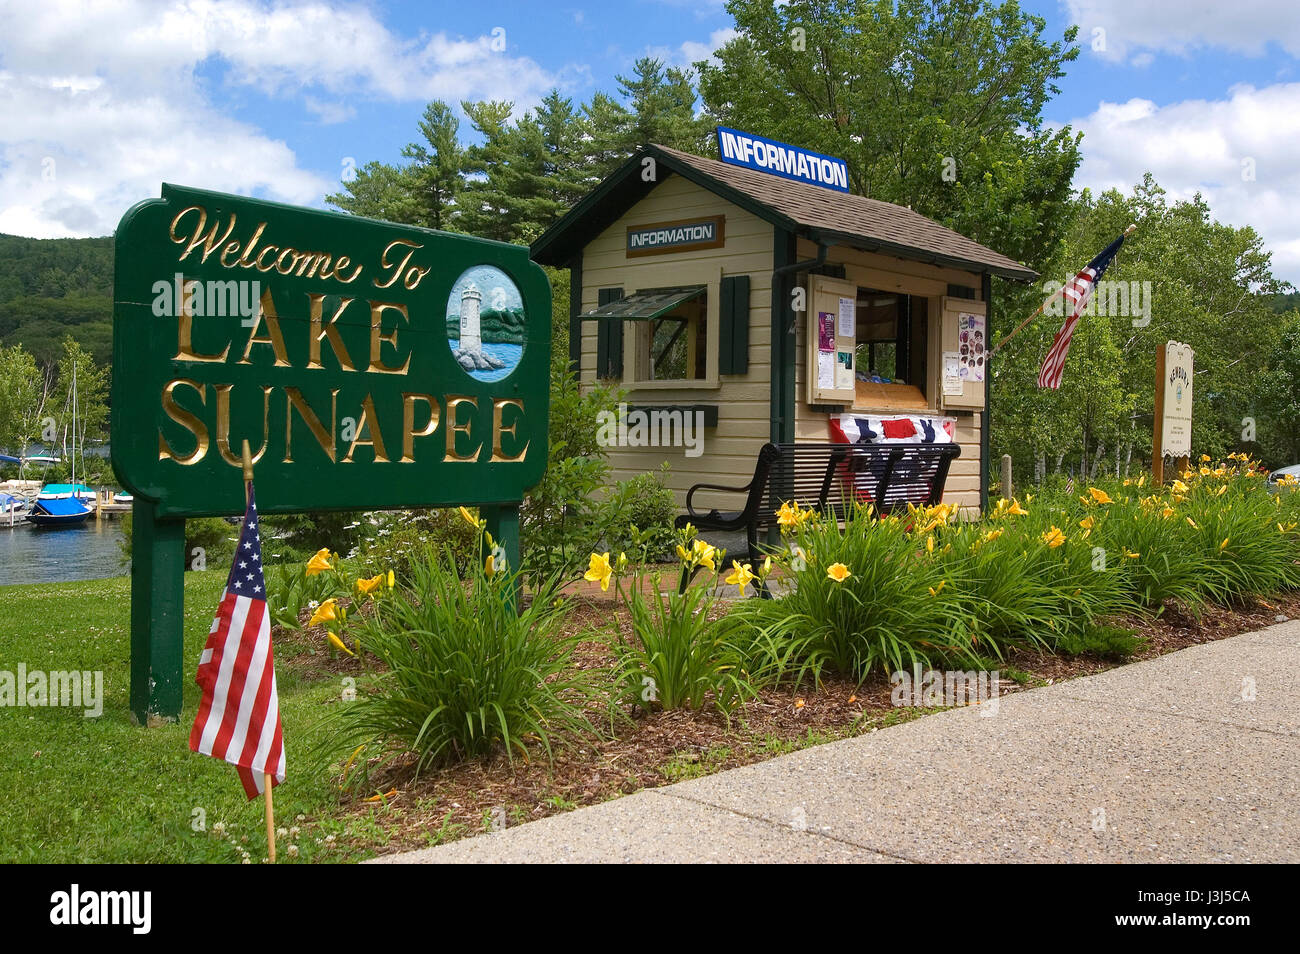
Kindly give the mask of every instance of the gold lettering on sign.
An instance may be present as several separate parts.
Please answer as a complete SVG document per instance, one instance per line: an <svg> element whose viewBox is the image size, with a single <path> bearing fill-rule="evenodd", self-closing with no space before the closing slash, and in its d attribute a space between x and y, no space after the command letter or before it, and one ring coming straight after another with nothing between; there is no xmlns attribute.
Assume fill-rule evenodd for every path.
<svg viewBox="0 0 1300 954"><path fill-rule="evenodd" d="M337 410L337 397L339 389L331 389L332 407L332 426L327 430L297 387L286 387L285 450L284 463L293 463L291 448L293 411L295 408L331 461L336 463L336 452L335 435L338 429Z"/></svg>
<svg viewBox="0 0 1300 954"><path fill-rule="evenodd" d="M230 395L233 385L229 384L215 385L217 400L217 445L223 459L232 466L241 466L243 460L232 453L229 440L230 420ZM252 455L252 463L256 464L266 453L269 443L269 402L273 387L263 384L262 389L264 401L263 422L263 439L261 447Z"/></svg>
<svg viewBox="0 0 1300 954"><path fill-rule="evenodd" d="M415 438L432 435L439 424L440 410L438 402L432 395L419 393L403 393L403 454L399 462L414 462L413 451ZM429 419L421 430L415 431L415 405L416 401L424 401L429 407Z"/></svg>
<svg viewBox="0 0 1300 954"><path fill-rule="evenodd" d="M224 362L229 354L230 342L228 341L224 350L218 355L208 355L197 352L192 344L193 321L192 305L194 296L191 292L199 284L195 281L186 281L182 287L180 313L178 317L178 348L173 360L201 362Z"/></svg>
<svg viewBox="0 0 1300 954"><path fill-rule="evenodd" d="M342 459L342 463L351 463L354 450L359 446L372 446L375 462L389 462L371 395L367 394L362 403L362 417L357 424L354 438L346 454ZM361 434L364 429L370 436L371 440L361 440Z"/></svg>
<svg viewBox="0 0 1300 954"><path fill-rule="evenodd" d="M445 462L468 462L476 460L482 447L482 441L468 456L457 453L456 444L457 435L463 433L469 438L473 421L473 414L464 425L457 423L457 408L464 403L468 403L476 412L478 406L476 397L460 395L448 395L446 401L446 414L447 418Z"/></svg>
<svg viewBox="0 0 1300 954"><path fill-rule="evenodd" d="M200 260L205 262L214 251L228 239L236 224L236 217L233 213L224 234L218 239L217 232L220 227L219 223L214 225L205 237L203 233L207 220L206 209L196 205L181 210L173 219L169 227L169 236L174 243L187 245L185 249L178 257L178 261L184 261L192 251L201 245L205 247ZM197 212L197 221L190 236L177 235L177 224L191 212Z"/></svg>
<svg viewBox="0 0 1300 954"><path fill-rule="evenodd" d="M325 294L309 293L310 311L309 358L306 368L311 369L323 369L320 359L322 339L328 338L334 353L342 369L346 371L357 371L335 324L354 299L342 298L336 310L327 323L323 323L323 305Z"/></svg>
<svg viewBox="0 0 1300 954"><path fill-rule="evenodd" d="M526 441L523 447L516 456L505 456L502 449L501 440L501 434L506 433L517 439L517 429L524 412L524 405L522 400L510 398L502 398L494 400L493 417L493 445L491 462L518 462L524 460L530 441ZM503 425L503 409L508 406L513 406L517 408L519 413L508 428Z"/></svg>
<svg viewBox="0 0 1300 954"><path fill-rule="evenodd" d="M333 270L328 274L323 269L322 276L324 278L332 277L344 284L349 284L357 279L362 270L362 266L359 263L348 277L344 277L342 273L347 268L350 263L350 258L346 255L339 255L336 261Z"/></svg>
<svg viewBox="0 0 1300 954"><path fill-rule="evenodd" d="M382 335L383 311L388 310L395 310L409 323L407 305L381 302L371 302L370 359L368 371L373 372L406 375L408 371L410 362L410 353L400 368L395 368L385 365L382 360L382 343L387 342L396 350L399 325L395 325L391 335Z"/></svg>
<svg viewBox="0 0 1300 954"><path fill-rule="evenodd" d="M239 364L251 364L249 356L252 348L255 344L268 344L272 347L275 357L275 367L290 367L277 313L271 296L270 289L266 288L261 295L256 321ZM258 337L257 333L261 326L264 319L269 337Z"/></svg>
<svg viewBox="0 0 1300 954"><path fill-rule="evenodd" d="M371 281L374 286L381 289L389 288L401 277L405 276L403 283L408 289L414 289L430 269L415 267L408 271L407 266L415 250L424 246L409 240L397 239L387 245L381 255L380 263L382 269L392 269L392 273L382 282L379 275ZM396 246L404 246L407 250L400 263L389 263L388 254Z"/></svg>
<svg viewBox="0 0 1300 954"><path fill-rule="evenodd" d="M200 418L180 407L176 402L173 392L178 385L186 385L199 393L200 401L206 407L206 397L204 385L189 379L176 379L165 383L161 395L161 407L169 418L189 430L195 436L195 448L189 455L177 455L167 442L160 429L158 435L159 460L171 459L184 466L197 464L205 455L209 447L210 437L206 426Z"/></svg>

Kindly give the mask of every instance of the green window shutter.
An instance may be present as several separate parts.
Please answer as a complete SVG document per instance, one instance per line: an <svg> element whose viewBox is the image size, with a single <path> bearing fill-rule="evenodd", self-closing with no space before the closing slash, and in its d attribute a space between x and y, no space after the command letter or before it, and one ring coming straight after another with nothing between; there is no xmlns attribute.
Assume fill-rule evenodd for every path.
<svg viewBox="0 0 1300 954"><path fill-rule="evenodd" d="M596 378L621 378L623 373L623 321L616 319L599 319L597 325ZM625 297L622 288L603 288L598 290L598 308Z"/></svg>
<svg viewBox="0 0 1300 954"><path fill-rule="evenodd" d="M719 374L747 374L749 342L749 293L750 279L748 275L723 277L721 284L720 315Z"/></svg>

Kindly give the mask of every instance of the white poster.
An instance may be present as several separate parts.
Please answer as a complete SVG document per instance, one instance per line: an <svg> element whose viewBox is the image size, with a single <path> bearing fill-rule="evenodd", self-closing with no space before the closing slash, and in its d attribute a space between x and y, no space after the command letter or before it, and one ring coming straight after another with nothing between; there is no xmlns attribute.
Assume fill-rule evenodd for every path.
<svg viewBox="0 0 1300 954"><path fill-rule="evenodd" d="M838 315L838 337L856 339L856 302L853 298L840 297Z"/></svg>
<svg viewBox="0 0 1300 954"><path fill-rule="evenodd" d="M1163 438L1163 453L1167 456L1178 457L1191 456L1191 427L1193 392L1193 365L1194 353L1188 345L1171 341L1166 343L1162 434Z"/></svg>
<svg viewBox="0 0 1300 954"><path fill-rule="evenodd" d="M958 352L943 352L942 359L943 383L942 387L944 395L959 396L963 395L963 386L960 356Z"/></svg>
<svg viewBox="0 0 1300 954"><path fill-rule="evenodd" d="M965 381L983 382L986 360L986 333L984 316L968 313L960 313L958 329L959 363L960 377Z"/></svg>
<svg viewBox="0 0 1300 954"><path fill-rule="evenodd" d="M836 386L835 373L836 362L834 352L823 352L819 351L817 365L818 374L817 379L818 387L824 389L832 389Z"/></svg>

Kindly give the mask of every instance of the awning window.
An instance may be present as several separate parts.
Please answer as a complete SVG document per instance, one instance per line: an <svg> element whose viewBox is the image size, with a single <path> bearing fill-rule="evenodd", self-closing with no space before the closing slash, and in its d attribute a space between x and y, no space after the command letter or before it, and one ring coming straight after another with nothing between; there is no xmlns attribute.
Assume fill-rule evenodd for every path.
<svg viewBox="0 0 1300 954"><path fill-rule="evenodd" d="M611 319L630 320L652 320L668 313L685 303L705 294L707 286L694 286L690 287L639 291L580 315L581 320Z"/></svg>

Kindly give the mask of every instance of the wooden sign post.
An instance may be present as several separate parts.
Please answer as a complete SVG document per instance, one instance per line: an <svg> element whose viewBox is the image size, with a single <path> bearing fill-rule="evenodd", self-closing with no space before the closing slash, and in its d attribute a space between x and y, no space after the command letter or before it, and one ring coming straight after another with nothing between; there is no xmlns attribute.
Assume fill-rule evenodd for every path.
<svg viewBox="0 0 1300 954"><path fill-rule="evenodd" d="M185 517L243 515L247 497L240 491L241 441L251 444L261 514L478 505L511 568L519 568L518 505L545 470L548 440L551 297L547 275L530 259L527 247L164 184L161 198L140 202L125 214L116 233L111 441L113 470L133 496L131 712L138 723L150 725L179 718L182 700L182 643Z"/></svg>
<svg viewBox="0 0 1300 954"><path fill-rule="evenodd" d="M1188 469L1190 459L1194 353L1189 346L1171 340L1156 351L1155 398L1153 426L1152 465L1154 483L1161 486L1164 482L1164 457L1174 457L1174 475L1178 476Z"/></svg>

